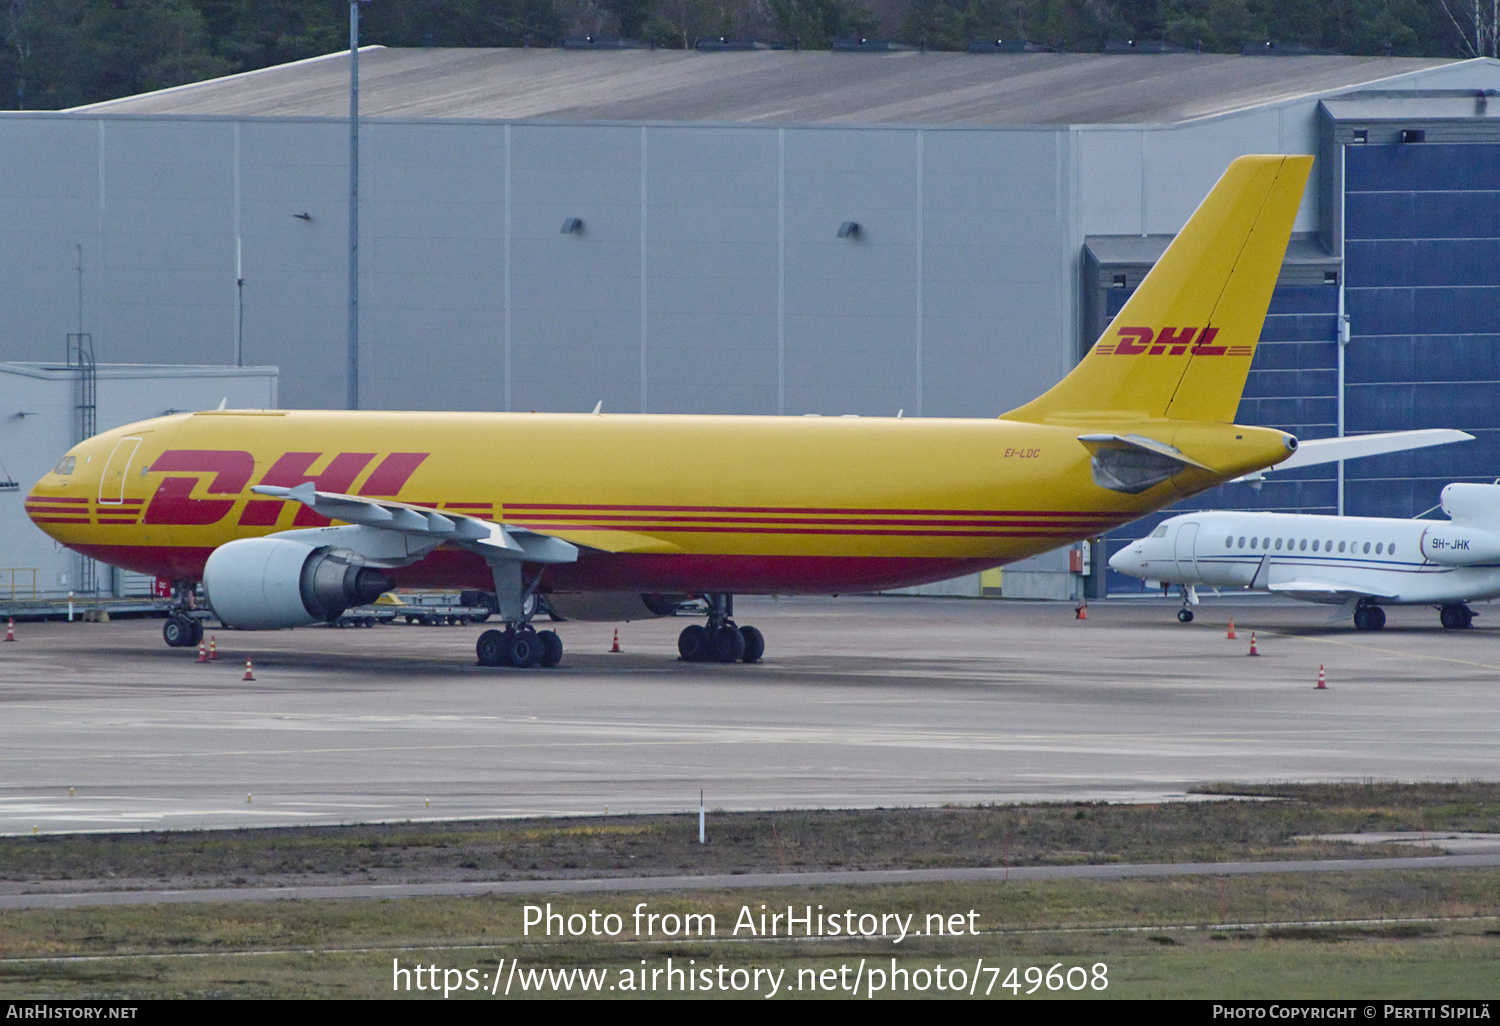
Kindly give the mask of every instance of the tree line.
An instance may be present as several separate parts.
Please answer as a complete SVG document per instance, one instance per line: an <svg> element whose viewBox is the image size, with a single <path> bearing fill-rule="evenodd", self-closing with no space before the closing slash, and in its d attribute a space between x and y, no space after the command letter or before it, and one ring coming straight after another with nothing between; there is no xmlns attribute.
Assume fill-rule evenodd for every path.
<svg viewBox="0 0 1500 1026"><path fill-rule="evenodd" d="M1238 52L1244 44L1277 43L1336 53L1463 57L1498 55L1494 0L374 0L361 6L361 42L398 47L483 47L552 46L573 35L630 39L661 47L690 48L702 37L752 38L770 44L820 50L841 37L873 37L938 50L965 50L973 40L1018 40L1067 51L1102 51L1113 41L1159 42L1206 52ZM0 65L0 109L61 109L324 54L348 47L348 4L339 0L9 0Z"/></svg>

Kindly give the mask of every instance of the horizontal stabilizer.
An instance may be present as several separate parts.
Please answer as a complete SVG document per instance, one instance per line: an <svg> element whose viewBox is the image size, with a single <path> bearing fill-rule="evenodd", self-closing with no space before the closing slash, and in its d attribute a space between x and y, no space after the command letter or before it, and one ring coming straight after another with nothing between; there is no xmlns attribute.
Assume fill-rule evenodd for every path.
<svg viewBox="0 0 1500 1026"><path fill-rule="evenodd" d="M1128 494L1138 494L1166 480L1189 467L1209 470L1204 465L1186 456L1174 446L1141 435L1100 433L1079 436L1078 440L1092 453L1091 470L1094 482L1097 486Z"/></svg>
<svg viewBox="0 0 1500 1026"><path fill-rule="evenodd" d="M1292 455L1272 469L1283 470L1369 456L1378 455L1470 440L1474 438L1471 434L1455 429L1425 429L1417 430L1377 433L1331 438L1299 441L1299 447Z"/></svg>

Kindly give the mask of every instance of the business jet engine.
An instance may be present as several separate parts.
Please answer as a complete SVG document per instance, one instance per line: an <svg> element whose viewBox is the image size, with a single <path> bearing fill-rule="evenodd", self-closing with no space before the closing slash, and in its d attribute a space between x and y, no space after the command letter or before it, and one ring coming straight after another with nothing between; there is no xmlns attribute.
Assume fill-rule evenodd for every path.
<svg viewBox="0 0 1500 1026"><path fill-rule="evenodd" d="M312 546L299 541L266 537L231 541L215 549L208 558L202 580L214 613L228 626L248 630L281 629L334 620L348 608L367 604L395 586L393 581L383 572L360 564L356 554Z"/></svg>
<svg viewBox="0 0 1500 1026"><path fill-rule="evenodd" d="M1450 524L1439 523L1424 531L1420 543L1421 554L1429 561L1450 566L1464 566L1500 561L1500 536L1483 530Z"/></svg>

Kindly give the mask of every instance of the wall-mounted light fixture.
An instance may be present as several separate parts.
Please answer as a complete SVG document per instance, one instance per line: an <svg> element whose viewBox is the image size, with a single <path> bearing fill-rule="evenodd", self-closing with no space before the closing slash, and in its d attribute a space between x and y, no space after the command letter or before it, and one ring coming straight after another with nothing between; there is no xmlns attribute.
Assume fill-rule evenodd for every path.
<svg viewBox="0 0 1500 1026"><path fill-rule="evenodd" d="M837 237L841 239L850 238L859 238L862 233L861 227L858 222L850 221L845 221L840 226L837 233Z"/></svg>
<svg viewBox="0 0 1500 1026"><path fill-rule="evenodd" d="M300 212L293 215L295 218L310 222L312 218L309 212Z"/></svg>
<svg viewBox="0 0 1500 1026"><path fill-rule="evenodd" d="M583 224L582 220L576 217L569 217L564 220L561 229L561 234L582 234L583 228Z"/></svg>

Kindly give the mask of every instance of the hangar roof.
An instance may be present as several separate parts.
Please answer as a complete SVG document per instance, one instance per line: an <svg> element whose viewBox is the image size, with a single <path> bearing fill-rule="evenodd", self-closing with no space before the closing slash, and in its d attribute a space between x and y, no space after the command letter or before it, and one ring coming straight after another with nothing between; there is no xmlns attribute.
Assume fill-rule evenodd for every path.
<svg viewBox="0 0 1500 1026"><path fill-rule="evenodd" d="M655 50L471 49L393 49L370 47L360 50L360 111L364 116L397 118L552 119L756 123L1028 124L1176 123L1306 96L1333 93L1454 62L1436 59L1335 56L1251 56L1204 54L1119 54L761 51L710 52ZM337 54L73 109L93 113L256 116L347 116L348 54Z"/></svg>

